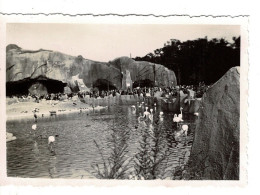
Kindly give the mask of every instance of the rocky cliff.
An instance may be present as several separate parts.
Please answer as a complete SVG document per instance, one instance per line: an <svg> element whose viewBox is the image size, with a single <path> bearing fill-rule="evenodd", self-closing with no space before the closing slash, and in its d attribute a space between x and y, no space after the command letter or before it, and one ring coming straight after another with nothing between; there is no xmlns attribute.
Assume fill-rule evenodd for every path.
<svg viewBox="0 0 260 195"><path fill-rule="evenodd" d="M240 76L239 67L233 67L203 95L201 104L200 106L198 122L196 126L194 141L191 154L190 163L192 166L192 171L199 179L224 180L239 180L239 156L240 134Z"/></svg>
<svg viewBox="0 0 260 195"><path fill-rule="evenodd" d="M154 74L157 85L162 86L176 85L176 78L174 72L169 70L163 66L158 64L154 64L147 62L137 62L130 58L126 57L121 57L107 63L94 61L86 59L79 55L76 57L64 54L59 52L41 49L36 51L25 50L15 45L8 45L6 49L6 83L12 83L24 80L36 79L40 76L46 77L48 79L56 80L67 84L72 89L78 89L77 82L72 78L77 78L83 81L84 85L88 88L93 87L97 82L100 83L106 83L119 89L122 88L122 80L127 70L130 71L131 79L134 82L140 80L150 79L152 82L154 79Z"/></svg>

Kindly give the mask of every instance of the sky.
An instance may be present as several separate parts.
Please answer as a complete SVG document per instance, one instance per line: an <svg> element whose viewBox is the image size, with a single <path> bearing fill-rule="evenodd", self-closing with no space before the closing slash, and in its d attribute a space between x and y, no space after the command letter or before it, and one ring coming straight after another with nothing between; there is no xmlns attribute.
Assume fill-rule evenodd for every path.
<svg viewBox="0 0 260 195"><path fill-rule="evenodd" d="M50 24L28 23L8 23L6 31L6 45L11 44L17 44L20 48L32 50L46 49L60 52L74 56L82 55L84 58L99 61L106 62L122 56L129 56L133 57L140 56L142 57L158 48L162 48L164 44L171 39L177 39L181 41L192 40L200 38L208 37L208 39L217 38L224 38L232 43L232 37L236 36L236 37L240 36L240 27L236 25L182 25L160 24Z"/></svg>

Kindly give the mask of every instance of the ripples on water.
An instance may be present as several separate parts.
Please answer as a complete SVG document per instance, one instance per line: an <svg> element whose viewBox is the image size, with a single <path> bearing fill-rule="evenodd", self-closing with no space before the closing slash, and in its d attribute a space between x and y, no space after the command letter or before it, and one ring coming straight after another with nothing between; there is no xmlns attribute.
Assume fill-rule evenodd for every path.
<svg viewBox="0 0 260 195"><path fill-rule="evenodd" d="M112 107L101 110L94 113L80 113L47 117L42 118L38 120L37 127L36 136L41 135L47 138L35 138L31 132L31 128L34 120L15 120L7 122L7 132L13 133L18 139L7 143L7 176L12 177L47 178L96 178L97 172L93 169L93 165L102 165L103 161L99 150L93 141L95 140L103 154L105 159L109 159L113 150L111 146L111 136L114 135L112 129L116 130L122 130L127 131L127 139L124 143L128 146L125 151L124 159L128 158L132 160L125 174L125 179L131 173L135 172L134 165L134 158L140 150L140 143L144 131L150 130L138 123L138 116L140 111L133 113L130 106L123 106L119 107ZM162 162L162 167L169 177L175 167L181 164L185 159L190 150L193 138L194 117L184 116L185 123L189 123L189 133L186 139L176 143L173 135L174 129L172 119L174 113L164 113L164 119L161 123L161 128L164 132L162 139L166 144L165 146L172 152L168 160ZM48 142L47 137L51 135L57 135L55 143L55 154L50 153L48 149ZM153 127L158 129L158 125L154 124L158 121L159 109L155 113Z"/></svg>

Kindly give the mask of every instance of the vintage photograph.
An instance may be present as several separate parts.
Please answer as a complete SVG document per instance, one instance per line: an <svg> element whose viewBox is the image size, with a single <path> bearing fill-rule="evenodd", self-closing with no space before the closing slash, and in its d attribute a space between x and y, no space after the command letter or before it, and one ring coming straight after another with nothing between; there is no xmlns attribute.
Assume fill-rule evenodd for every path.
<svg viewBox="0 0 260 195"><path fill-rule="evenodd" d="M240 77L241 55L241 25L193 24L103 24L43 23L6 23L6 65L5 69L6 109L6 175L10 178L84 179L139 180L241 180L240 162Z"/></svg>

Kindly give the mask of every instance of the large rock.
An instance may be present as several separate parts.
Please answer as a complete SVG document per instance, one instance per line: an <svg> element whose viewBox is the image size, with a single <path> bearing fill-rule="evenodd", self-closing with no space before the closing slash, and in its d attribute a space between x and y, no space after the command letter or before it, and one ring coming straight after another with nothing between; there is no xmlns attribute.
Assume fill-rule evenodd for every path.
<svg viewBox="0 0 260 195"><path fill-rule="evenodd" d="M190 158L191 172L196 173L198 179L223 180L239 180L239 166L240 122L240 76L239 67L233 67L203 95L199 113L199 118L196 127L194 141Z"/></svg>
<svg viewBox="0 0 260 195"><path fill-rule="evenodd" d="M154 74L159 86L172 86L176 85L176 78L174 72L161 65L147 62L139 62L127 57L121 57L107 63L103 62L98 62L86 59L81 56L76 57L64 54L59 52L41 49L36 51L23 50L23 49L15 45L8 45L6 55L6 82L11 82L20 81L26 78L33 79L42 76L67 83L71 90L80 88L74 78L77 77L77 80L81 80L87 88L93 87L97 81L103 80L107 80L109 84L119 89L122 87L122 83L123 75L129 72L132 82L148 79L154 82ZM81 83L80 87L84 87ZM155 69L156 74L153 73Z"/></svg>
<svg viewBox="0 0 260 195"><path fill-rule="evenodd" d="M156 83L157 86L162 87L176 86L177 84L175 73L167 68L159 64L152 63L144 61L136 61L130 58L126 57L121 57L109 62L112 64L112 65L120 70L125 74L128 70L130 72L131 78L133 82L141 80L145 80L147 79Z"/></svg>

